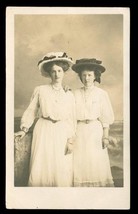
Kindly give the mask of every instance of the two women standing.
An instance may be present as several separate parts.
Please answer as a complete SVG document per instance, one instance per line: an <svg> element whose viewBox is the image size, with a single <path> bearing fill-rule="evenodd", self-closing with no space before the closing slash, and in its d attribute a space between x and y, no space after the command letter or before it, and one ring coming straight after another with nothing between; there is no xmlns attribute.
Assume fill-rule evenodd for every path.
<svg viewBox="0 0 138 214"><path fill-rule="evenodd" d="M48 53L39 63L39 68L44 76L49 76L51 79L51 84L36 87L29 106L23 115L21 122L21 131L15 134L22 138L31 126L39 111L39 118L34 128L31 153L30 167L29 186L52 186L57 187L68 186L113 186L113 182L110 167L109 159L106 146L108 145L109 141L109 126L114 120L112 108L107 93L93 84L96 81L100 82L101 73L105 71L105 68L101 65L101 61L94 59L85 59L77 60L72 69L77 72L84 86L80 89L74 90L74 97L71 91L64 91L62 84L64 73L73 63L71 59L64 53L56 52L58 53ZM73 139L76 134L75 140Z"/></svg>

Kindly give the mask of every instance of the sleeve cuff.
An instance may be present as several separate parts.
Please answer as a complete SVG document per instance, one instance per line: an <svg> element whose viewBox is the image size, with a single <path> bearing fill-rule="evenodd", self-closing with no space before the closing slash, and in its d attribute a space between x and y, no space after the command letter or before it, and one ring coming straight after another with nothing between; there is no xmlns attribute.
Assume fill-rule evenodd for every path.
<svg viewBox="0 0 138 214"><path fill-rule="evenodd" d="M30 129L23 126L19 127L22 128L20 129L27 133L29 130Z"/></svg>

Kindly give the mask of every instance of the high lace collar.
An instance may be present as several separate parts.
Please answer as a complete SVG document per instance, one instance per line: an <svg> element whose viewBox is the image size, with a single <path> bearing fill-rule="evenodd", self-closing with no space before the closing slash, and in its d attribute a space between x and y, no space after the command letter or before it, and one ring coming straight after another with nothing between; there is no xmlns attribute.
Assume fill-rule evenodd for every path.
<svg viewBox="0 0 138 214"><path fill-rule="evenodd" d="M84 86L84 88L83 86L84 91L90 91L94 89L96 87L93 85L89 87Z"/></svg>
<svg viewBox="0 0 138 214"><path fill-rule="evenodd" d="M52 88L53 89L57 91L59 91L63 89L62 86L63 85L57 86L56 86L53 84L51 84Z"/></svg>

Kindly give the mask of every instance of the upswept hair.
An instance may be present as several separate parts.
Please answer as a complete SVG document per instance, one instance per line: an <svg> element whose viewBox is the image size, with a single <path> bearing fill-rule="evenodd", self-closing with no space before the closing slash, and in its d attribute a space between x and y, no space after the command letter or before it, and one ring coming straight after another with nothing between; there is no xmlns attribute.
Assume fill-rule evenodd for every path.
<svg viewBox="0 0 138 214"><path fill-rule="evenodd" d="M69 65L67 62L59 61L56 61L52 62L48 62L48 63L43 65L43 67L44 71L50 73L51 70L54 65L56 65L62 67L62 68L64 72L68 70L70 66Z"/></svg>

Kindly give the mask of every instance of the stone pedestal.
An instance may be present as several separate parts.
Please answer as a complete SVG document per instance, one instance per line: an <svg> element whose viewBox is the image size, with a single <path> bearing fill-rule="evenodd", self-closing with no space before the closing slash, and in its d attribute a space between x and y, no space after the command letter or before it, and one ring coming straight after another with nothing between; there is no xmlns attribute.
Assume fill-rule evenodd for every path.
<svg viewBox="0 0 138 214"><path fill-rule="evenodd" d="M30 156L31 148L32 136L32 132L30 132L19 142L14 142L14 185L22 187L23 186L27 186L29 173L29 168Z"/></svg>

